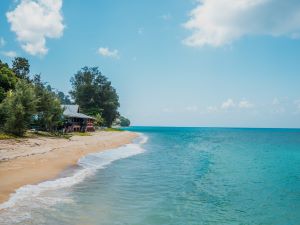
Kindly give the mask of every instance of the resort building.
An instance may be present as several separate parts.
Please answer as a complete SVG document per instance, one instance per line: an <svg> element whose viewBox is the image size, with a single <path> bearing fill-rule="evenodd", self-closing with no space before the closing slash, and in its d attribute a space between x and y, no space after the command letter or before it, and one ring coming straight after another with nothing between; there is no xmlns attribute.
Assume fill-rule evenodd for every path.
<svg viewBox="0 0 300 225"><path fill-rule="evenodd" d="M63 116L65 117L64 130L66 132L78 132L95 131L94 124L94 118L90 116L80 113L78 105L62 105L63 109L64 109Z"/></svg>

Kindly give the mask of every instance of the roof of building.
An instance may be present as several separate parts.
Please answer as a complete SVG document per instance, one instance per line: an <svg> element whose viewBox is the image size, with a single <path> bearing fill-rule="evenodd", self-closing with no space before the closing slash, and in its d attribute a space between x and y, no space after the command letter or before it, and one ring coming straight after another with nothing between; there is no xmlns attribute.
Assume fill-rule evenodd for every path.
<svg viewBox="0 0 300 225"><path fill-rule="evenodd" d="M64 109L63 115L67 117L79 118L88 119L94 119L93 117L86 115L82 113L79 113L79 106L77 105L62 105L62 109L63 107Z"/></svg>

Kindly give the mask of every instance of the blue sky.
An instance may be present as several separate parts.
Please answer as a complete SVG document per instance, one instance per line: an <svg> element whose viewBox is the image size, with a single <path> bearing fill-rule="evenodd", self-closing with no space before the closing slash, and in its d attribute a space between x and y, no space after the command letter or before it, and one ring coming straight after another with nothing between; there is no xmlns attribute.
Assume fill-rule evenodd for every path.
<svg viewBox="0 0 300 225"><path fill-rule="evenodd" d="M189 126L227 126L250 127L300 127L300 2L295 0L280 1L276 0L204 0L200 1L188 0L143 1L135 0L130 1L118 0L84 1L74 0L0 0L0 46L1 60L10 62L13 56L23 56L30 60L32 73L41 73L44 80L49 82L54 87L65 92L70 90L70 77L83 66L98 66L104 75L108 77L116 88L120 97L121 113L129 117L134 125Z"/></svg>

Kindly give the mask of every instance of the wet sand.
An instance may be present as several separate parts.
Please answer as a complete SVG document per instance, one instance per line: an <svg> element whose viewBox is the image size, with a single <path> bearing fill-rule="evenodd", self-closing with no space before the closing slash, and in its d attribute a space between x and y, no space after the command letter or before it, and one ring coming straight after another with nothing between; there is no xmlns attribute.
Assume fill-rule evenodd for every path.
<svg viewBox="0 0 300 225"><path fill-rule="evenodd" d="M57 138L48 138L44 137L16 140L0 140L0 204L9 199L8 198L18 188L27 184L35 184L55 178L66 169L71 166L75 166L80 158L89 153L101 151L118 147L131 142L138 134L126 131L122 132L103 132L91 133L91 136L74 136L69 139Z"/></svg>

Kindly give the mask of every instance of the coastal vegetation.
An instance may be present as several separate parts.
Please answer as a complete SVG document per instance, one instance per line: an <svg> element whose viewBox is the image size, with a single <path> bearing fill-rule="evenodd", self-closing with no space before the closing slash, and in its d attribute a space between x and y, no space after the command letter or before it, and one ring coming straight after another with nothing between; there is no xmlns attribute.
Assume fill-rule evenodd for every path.
<svg viewBox="0 0 300 225"><path fill-rule="evenodd" d="M130 120L129 119L124 117L125 116L120 116L119 120L120 118L120 126L122 127L126 127L130 126Z"/></svg>
<svg viewBox="0 0 300 225"><path fill-rule="evenodd" d="M130 126L130 121L119 114L118 109L120 105L119 100L119 96L109 80L101 73L97 67L84 67L75 74L71 79L72 90L70 92L72 101L68 95L61 91L56 91L48 84L42 81L40 74L30 76L30 65L27 59L20 57L16 57L12 62L12 67L0 60L0 134L4 137L24 136L29 129L47 132L48 133L56 133L60 131L64 123L63 108L61 105L78 104L81 110L86 114L95 118L95 126L111 128L113 125L126 126Z"/></svg>
<svg viewBox="0 0 300 225"><path fill-rule="evenodd" d="M119 117L118 109L120 105L119 101L119 97L114 87L112 87L111 82L99 71L98 67L84 67L75 74L71 79L72 91L71 89L70 93L76 103L81 107L82 112L92 116L103 117L103 122L106 127L111 127L115 119Z"/></svg>
<svg viewBox="0 0 300 225"><path fill-rule="evenodd" d="M36 96L34 91L34 87L29 83L23 80L19 80L16 84L15 90L8 92L6 97L3 101L0 106L0 110L2 115L2 120L1 122L3 126L3 130L8 133L19 136L23 136L29 126L36 111Z"/></svg>
<svg viewBox="0 0 300 225"><path fill-rule="evenodd" d="M114 132L120 132L124 131L124 130L117 128L105 128L104 132L105 131Z"/></svg>

